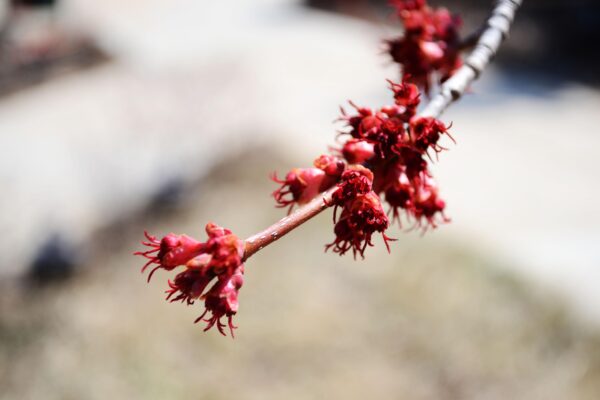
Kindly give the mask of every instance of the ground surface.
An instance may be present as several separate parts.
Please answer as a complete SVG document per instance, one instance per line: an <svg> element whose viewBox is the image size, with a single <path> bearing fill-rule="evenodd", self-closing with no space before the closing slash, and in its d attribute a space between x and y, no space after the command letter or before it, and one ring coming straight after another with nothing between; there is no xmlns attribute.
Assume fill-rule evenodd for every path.
<svg viewBox="0 0 600 400"><path fill-rule="evenodd" d="M45 289L30 287L28 297L12 296L15 288L4 288L0 308L0 399L224 399L337 398L360 399L365 397L427 399L597 399L600 392L600 337L570 322L562 308L547 293L518 282L479 253L432 236L420 240L414 235L401 235L389 256L380 240L364 262L322 253L323 245L332 239L329 212L253 257L247 264L246 282L242 290L236 340L222 337L215 331L204 333L192 322L202 309L162 301L168 273L158 273L149 286L138 272L141 260L130 255L137 242L129 233L117 248L107 245L104 252L94 258L85 273L61 285ZM200 235L203 221L213 220L227 226L242 220L248 226L263 226L281 213L273 209L255 210L254 202L269 202L265 195L271 186L256 172L278 163L266 154L249 160L247 171L224 167L187 198L191 200L168 215L153 219L147 228L161 234L176 226L178 230Z"/></svg>

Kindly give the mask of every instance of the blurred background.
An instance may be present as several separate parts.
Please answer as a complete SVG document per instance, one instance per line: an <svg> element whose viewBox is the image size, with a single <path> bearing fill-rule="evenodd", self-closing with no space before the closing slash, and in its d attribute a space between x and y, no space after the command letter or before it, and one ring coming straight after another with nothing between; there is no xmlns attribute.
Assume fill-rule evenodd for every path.
<svg viewBox="0 0 600 400"><path fill-rule="evenodd" d="M422 399L600 399L600 213L598 209L600 97L600 6L594 0L527 0L498 58L466 96L443 116L457 140L433 167L453 222L423 236L392 227L391 236L398 238L389 256L380 241L362 261L323 252L323 245L333 240L331 215L326 212L248 261L235 341L191 323L203 310L163 301L167 274L158 272L149 286L139 272L142 262L133 256L145 229L160 236L172 231L204 238L203 225L212 220L245 238L283 216L273 205L268 173L308 165L334 141L339 106L348 100L374 107L391 102L384 79L398 79L397 70L382 53L382 40L402 32L383 0L241 0L234 2L187 0L21 0L0 5L0 309L0 399L307 399L372 397ZM430 1L462 13L466 33L477 28L489 12L492 1Z"/></svg>

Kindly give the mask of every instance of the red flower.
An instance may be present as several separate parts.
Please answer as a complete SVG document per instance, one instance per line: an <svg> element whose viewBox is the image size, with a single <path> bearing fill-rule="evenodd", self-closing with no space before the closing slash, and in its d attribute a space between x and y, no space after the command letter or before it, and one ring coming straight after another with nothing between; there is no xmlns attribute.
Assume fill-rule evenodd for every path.
<svg viewBox="0 0 600 400"><path fill-rule="evenodd" d="M301 205L307 203L311 200L318 194L328 189L334 185L343 171L345 166L342 160L330 155L323 155L316 159L314 163L315 167L307 168L296 168L291 170L286 176L285 180L279 180L275 174L271 178L282 186L272 193L277 203L277 207L285 207L290 206L288 212L291 212L293 205L297 204Z"/></svg>
<svg viewBox="0 0 600 400"><path fill-rule="evenodd" d="M166 291L167 295L166 300L173 302L180 301L185 302L189 305L194 304L195 300L200 297L210 282L215 276L211 271L195 269L187 269L177 274L173 281L168 280L169 289Z"/></svg>
<svg viewBox="0 0 600 400"><path fill-rule="evenodd" d="M320 155L314 162L314 166L322 170L329 177L336 179L341 176L341 175L345 169L345 163L340 159L331 155Z"/></svg>
<svg viewBox="0 0 600 400"><path fill-rule="evenodd" d="M354 199L358 196L366 194L371 191L373 180L373 174L369 169L359 165L352 165L342 174L340 182L336 191L332 195L332 204L339 206L343 206L345 203Z"/></svg>
<svg viewBox="0 0 600 400"><path fill-rule="evenodd" d="M363 158L368 157L371 162L374 155L381 159L387 158L390 154L391 149L397 141L399 136L404 133L404 123L401 118L402 114L397 114L405 111L407 109L395 106L391 107L385 107L375 114L365 116L359 111L358 115L349 116L344 113L341 119L346 121L350 129L347 133L354 137L357 140L348 142L349 147L343 146L342 153L348 162L352 163ZM371 147L374 154L370 156ZM358 151L366 151L363 155ZM352 103L357 110L361 110Z"/></svg>
<svg viewBox="0 0 600 400"><path fill-rule="evenodd" d="M278 179L275 173L271 178L277 183L281 184L281 187L274 191L272 194L278 204L277 207L285 207L289 206L289 212L294 204L304 204L310 201L314 196L320 192L321 184L325 176L325 172L317 168L293 168L286 176L284 180Z"/></svg>
<svg viewBox="0 0 600 400"><path fill-rule="evenodd" d="M404 172L400 172L398 176L394 180L385 190L385 200L391 207L393 214L393 220L400 222L400 214L399 209L408 209L411 204L411 200L414 194L414 190L407 176Z"/></svg>
<svg viewBox="0 0 600 400"><path fill-rule="evenodd" d="M397 155L400 147L415 147L407 133L406 124L415 116L417 108L420 102L420 95L417 86L411 83L405 82L398 83L388 80L391 89L394 94L395 105L389 106L384 106L379 111L374 113L371 109L358 107L353 102L349 103L358 111L357 115L349 115L342 109L342 120L346 122L349 129L345 132L354 138L347 141L341 149L341 153L349 163L368 163L374 165L385 159L392 159ZM440 129L444 124L433 126Z"/></svg>
<svg viewBox="0 0 600 400"><path fill-rule="evenodd" d="M382 126L381 132L377 138L377 143L375 147L376 153L382 160L393 156L393 149L394 147L405 133L404 122L397 116L386 118Z"/></svg>
<svg viewBox="0 0 600 400"><path fill-rule="evenodd" d="M446 134L450 139L454 141L452 137L448 132L450 126L446 126L440 121L431 117L413 117L410 122L410 127L411 137L414 145L420 152L425 152L430 148L434 150L437 153L445 149L437 143L442 133Z"/></svg>
<svg viewBox="0 0 600 400"><path fill-rule="evenodd" d="M433 178L424 173L420 177L419 185L416 189L416 192L412 200L412 212L419 226L423 226L423 219L426 222L425 229L429 226L436 229L437 225L436 216L440 214L441 222L448 222L451 220L444 215L445 203L438 195L438 189Z"/></svg>
<svg viewBox="0 0 600 400"><path fill-rule="evenodd" d="M245 243L230 231L209 222L206 226L207 242L202 243L185 235L179 235L169 234L159 241L154 237L146 233L147 242L142 243L153 248L147 251L134 253L151 259L142 269L143 272L151 263L158 264L150 275L159 267L169 271L179 266L185 266L184 270L176 275L173 281L168 280L167 300L184 302L191 306L198 299L204 299L205 311L196 321L202 320L208 311L212 314L206 320L207 324L205 331L216 325L220 333L225 334L223 330L224 325L220 319L225 316L228 320L228 324L233 337L233 328L232 317L236 314L238 307L238 292L242 285L244 268L242 262ZM217 282L205 293L206 288L215 280Z"/></svg>
<svg viewBox="0 0 600 400"><path fill-rule="evenodd" d="M348 103L359 113L356 115L349 116L343 107L340 107L342 115L339 120L345 121L351 129L348 133L358 139L369 137L374 132L378 132L380 128L382 121L371 109L358 106L351 101Z"/></svg>
<svg viewBox="0 0 600 400"><path fill-rule="evenodd" d="M351 249L355 258L357 254L364 258L364 252L367 246L372 246L372 234L380 231L389 252L389 247L388 240L394 240L387 237L384 233L388 226L389 222L387 217L383 209L378 195L372 191L366 194L360 195L346 203L339 219L334 227L334 231L336 238L332 243L326 246L326 250L333 247L333 251L342 255Z"/></svg>
<svg viewBox="0 0 600 400"><path fill-rule="evenodd" d="M463 22L444 8L433 9L427 5L425 1L411 0L395 0L390 2L396 9L398 17L402 20L405 30L403 37L387 41L389 53L394 61L402 65L402 71L405 78L421 87L428 95L433 74L437 72L442 83L462 64L459 53L460 38L458 31Z"/></svg>
<svg viewBox="0 0 600 400"><path fill-rule="evenodd" d="M397 12L400 13L404 11L411 11L421 9L426 6L426 0L389 0L389 4L396 8Z"/></svg>
<svg viewBox="0 0 600 400"><path fill-rule="evenodd" d="M389 79L390 88L394 94L394 98L396 105L402 107L396 114L400 114L404 121L408 121L416 114L416 110L420 102L420 93L416 85L408 82L395 83Z"/></svg>
<svg viewBox="0 0 600 400"><path fill-rule="evenodd" d="M220 275L224 274L228 275L232 275L241 264L244 250L244 243L237 236L232 234L230 230L221 228L212 223L208 223L206 229L209 239L206 243L206 252L211 255L207 262L207 268L211 269L215 274ZM196 265L198 258L188 261L188 268L197 268ZM205 261L200 260L201 263Z"/></svg>
<svg viewBox="0 0 600 400"><path fill-rule="evenodd" d="M186 235L178 235L171 233L164 237L159 241L156 237L144 232L147 241L142 241L142 244L151 248L151 250L135 252L134 255L140 255L150 260L141 268L143 273L149 265L154 264L158 265L149 273L148 282L156 270L162 268L168 271L172 270L178 266L186 263L189 259L201 254L204 250L204 244Z"/></svg>
<svg viewBox="0 0 600 400"><path fill-rule="evenodd" d="M239 289L243 286L243 264L231 275L225 275L219 278L213 287L204 295L205 303L205 312L194 321L196 322L203 321L208 322L204 330L208 330L215 325L221 334L226 335L223 329L225 326L221 321L221 317L227 317L229 327L232 337L234 336L233 330L237 328L233 324L232 317L237 313L239 305L238 300ZM212 313L209 317L204 318L208 312Z"/></svg>
<svg viewBox="0 0 600 400"><path fill-rule="evenodd" d="M392 150L398 155L397 165L393 168L402 167L404 173L411 179L423 171L427 170L427 162L423 157L423 153L411 145L410 142L401 142ZM386 180L388 179L386 175Z"/></svg>
<svg viewBox="0 0 600 400"><path fill-rule="evenodd" d="M344 158L351 164L361 164L366 162L372 159L375 155L375 149L374 151L375 144L371 141L359 139L349 139L344 145L341 151Z"/></svg>

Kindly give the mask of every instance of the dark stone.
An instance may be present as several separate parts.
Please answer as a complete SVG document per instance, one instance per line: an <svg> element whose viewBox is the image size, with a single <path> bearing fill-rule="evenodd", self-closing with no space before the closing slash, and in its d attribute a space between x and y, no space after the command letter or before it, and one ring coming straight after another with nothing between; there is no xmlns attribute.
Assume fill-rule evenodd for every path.
<svg viewBox="0 0 600 400"><path fill-rule="evenodd" d="M78 263L78 258L77 253L73 246L67 242L58 234L52 234L38 250L30 267L28 277L31 281L42 284L66 280L72 276Z"/></svg>
<svg viewBox="0 0 600 400"><path fill-rule="evenodd" d="M12 0L12 4L18 6L44 7L50 7L55 6L58 1L59 0Z"/></svg>

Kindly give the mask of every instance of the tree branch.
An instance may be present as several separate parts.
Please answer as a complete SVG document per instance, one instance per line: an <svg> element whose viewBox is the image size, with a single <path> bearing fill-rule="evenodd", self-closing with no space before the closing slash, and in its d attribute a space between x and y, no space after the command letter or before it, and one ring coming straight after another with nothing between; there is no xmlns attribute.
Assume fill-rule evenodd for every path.
<svg viewBox="0 0 600 400"><path fill-rule="evenodd" d="M469 86L483 71L497 52L500 45L507 35L511 24L514 19L515 13L521 4L523 0L498 0L472 52L465 58L463 66L458 69L450 78L441 85L440 92L435 96L432 99L422 111L420 115L426 117L439 117L447 107L453 102L459 99Z"/></svg>
<svg viewBox="0 0 600 400"><path fill-rule="evenodd" d="M521 4L523 0L498 0L471 53L465 58L464 63L450 78L441 85L440 91L418 115L425 117L439 117L451 103L459 99L469 86L483 71L497 52L500 45L507 35L511 24L514 19L515 13ZM294 212L262 231L246 239L243 260L246 260L258 251L291 231L329 207L332 193L338 188L334 186Z"/></svg>

